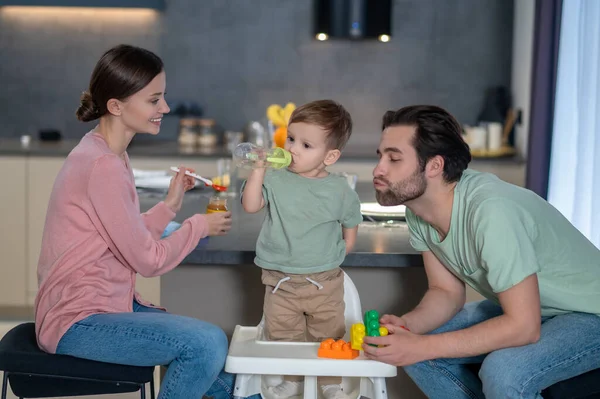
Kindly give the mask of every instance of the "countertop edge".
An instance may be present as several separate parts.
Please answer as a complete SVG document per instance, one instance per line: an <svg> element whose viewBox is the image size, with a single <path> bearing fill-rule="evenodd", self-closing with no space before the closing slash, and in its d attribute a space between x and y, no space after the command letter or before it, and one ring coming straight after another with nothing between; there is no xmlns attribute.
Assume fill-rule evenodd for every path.
<svg viewBox="0 0 600 399"><path fill-rule="evenodd" d="M422 267L423 263L422 256L418 253L407 254L395 253L381 253L360 252L347 255L341 267ZM255 251L218 250L205 250L201 248L196 248L182 261L181 265L193 266L200 265L254 265Z"/></svg>

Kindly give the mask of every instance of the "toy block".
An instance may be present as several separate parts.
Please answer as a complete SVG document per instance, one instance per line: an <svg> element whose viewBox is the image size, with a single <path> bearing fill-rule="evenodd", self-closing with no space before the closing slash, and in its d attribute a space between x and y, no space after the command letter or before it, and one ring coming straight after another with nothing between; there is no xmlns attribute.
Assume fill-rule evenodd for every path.
<svg viewBox="0 0 600 399"><path fill-rule="evenodd" d="M351 348L355 350L362 350L362 346L365 333L365 327L363 323L356 323L351 326L350 335Z"/></svg>
<svg viewBox="0 0 600 399"><path fill-rule="evenodd" d="M373 337L384 336L388 335L388 331L386 327L381 326L379 321L380 315L376 310L370 310L365 312L364 319L364 335ZM374 347L375 345L370 344Z"/></svg>
<svg viewBox="0 0 600 399"><path fill-rule="evenodd" d="M318 350L318 357L327 358L340 359L344 359L348 360L356 358L359 354L359 351L352 349L349 343L341 339L337 341L331 338L329 338L322 342Z"/></svg>
<svg viewBox="0 0 600 399"><path fill-rule="evenodd" d="M362 345L364 341L365 333L365 327L363 323L356 323L351 326L350 333L350 340L351 348L355 350L362 350ZM387 328L383 327L379 327L378 333L379 334L375 336L387 336L388 332Z"/></svg>
<svg viewBox="0 0 600 399"><path fill-rule="evenodd" d="M370 310L365 312L364 319L364 323L367 336L380 336L379 330L380 326L379 319L379 313L375 310Z"/></svg>

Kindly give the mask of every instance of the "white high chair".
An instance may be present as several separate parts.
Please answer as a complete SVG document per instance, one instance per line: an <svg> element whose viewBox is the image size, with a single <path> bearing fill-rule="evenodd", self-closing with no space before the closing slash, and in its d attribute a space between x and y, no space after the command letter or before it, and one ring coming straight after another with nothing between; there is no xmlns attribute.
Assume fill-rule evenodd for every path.
<svg viewBox="0 0 600 399"><path fill-rule="evenodd" d="M264 399L272 399L265 387L279 384L283 375L295 375L304 376L304 399L317 399L321 397L316 377L325 376L358 377L359 381L355 378L343 378L344 391L352 398L358 398L362 395L372 399L387 399L387 394L385 378L397 376L397 368L391 365L366 359L362 351L357 359L347 360L319 358L316 354L321 343L296 342L270 342L265 340L263 334L264 318L257 327L236 326L231 342L225 368L227 372L236 374L234 398L241 399L260 393ZM351 324L363 321L360 300L357 290L349 276L344 271L344 290L346 333L344 339L348 341Z"/></svg>

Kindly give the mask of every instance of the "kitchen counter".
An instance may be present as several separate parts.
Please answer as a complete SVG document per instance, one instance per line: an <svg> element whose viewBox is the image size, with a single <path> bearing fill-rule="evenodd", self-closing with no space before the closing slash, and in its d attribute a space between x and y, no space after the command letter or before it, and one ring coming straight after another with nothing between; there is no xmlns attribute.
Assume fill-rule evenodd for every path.
<svg viewBox="0 0 600 399"><path fill-rule="evenodd" d="M409 235L408 228L405 222L395 221L394 223L370 222L363 222L359 227L356 245L351 253L347 255L342 266L383 267L400 267L423 266L422 259L419 253L413 250L408 241ZM220 237L211 237L201 240L197 248L182 263L196 265L236 265L253 264L256 242L264 217L264 211L253 214L249 214L243 211L240 201L239 196L228 198L228 204L233 216L233 226L228 235ZM194 190L186 194L182 208L174 220L181 222L195 213L204 213L208 201L212 191L204 188ZM164 198L164 193L155 193L140 191L141 210L145 211ZM362 202L368 202L375 201L375 194L372 184L359 182L356 188Z"/></svg>

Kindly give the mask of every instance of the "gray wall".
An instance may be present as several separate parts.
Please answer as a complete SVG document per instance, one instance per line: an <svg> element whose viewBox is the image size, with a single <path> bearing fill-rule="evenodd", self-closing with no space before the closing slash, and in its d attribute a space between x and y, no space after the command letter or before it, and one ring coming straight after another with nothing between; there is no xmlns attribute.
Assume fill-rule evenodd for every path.
<svg viewBox="0 0 600 399"><path fill-rule="evenodd" d="M355 119L355 133L350 144L375 143L378 139L380 119L385 110L413 103L433 103L446 107L464 123L473 123L480 108L485 88L492 85L510 85L512 42L513 0L394 0L392 42L385 44L377 42L316 42L312 35L312 0L169 0L166 12L154 18L121 15L101 16L93 13L62 15L53 14L0 12L0 136L16 137L24 133L34 133L41 127L59 128L66 137L80 137L88 127L75 120L73 113L78 104L79 94L86 88L92 68L101 53L111 46L123 42L139 45L157 52L166 62L169 100L195 100L226 129L240 129L247 120L261 118L269 103L304 102L319 98L334 98L346 105Z"/></svg>

